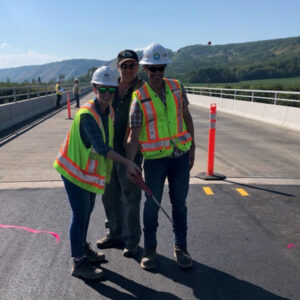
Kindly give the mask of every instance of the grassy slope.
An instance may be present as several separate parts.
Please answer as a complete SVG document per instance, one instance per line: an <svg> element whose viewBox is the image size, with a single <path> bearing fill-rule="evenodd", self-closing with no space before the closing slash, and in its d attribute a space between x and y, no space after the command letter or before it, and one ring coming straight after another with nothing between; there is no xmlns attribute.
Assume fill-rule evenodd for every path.
<svg viewBox="0 0 300 300"><path fill-rule="evenodd" d="M233 88L262 89L283 90L300 91L300 77L289 77L291 78L286 78L266 79L258 80L242 81L235 83L204 84L198 83L200 84L195 84L185 83L185 85L194 86L203 86L222 87Z"/></svg>

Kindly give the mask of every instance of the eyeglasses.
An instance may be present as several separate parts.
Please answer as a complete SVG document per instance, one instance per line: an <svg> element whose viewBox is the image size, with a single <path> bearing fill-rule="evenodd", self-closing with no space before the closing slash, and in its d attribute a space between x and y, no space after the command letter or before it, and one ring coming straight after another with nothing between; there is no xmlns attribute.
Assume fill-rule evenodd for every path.
<svg viewBox="0 0 300 300"><path fill-rule="evenodd" d="M149 71L155 73L153 72L159 71L160 72L164 72L166 67L166 66L155 67L153 66L149 66L147 67Z"/></svg>
<svg viewBox="0 0 300 300"><path fill-rule="evenodd" d="M121 64L120 68L124 70L128 69L132 69L131 70L135 68L137 64L133 63L132 64L128 64L122 63L124 64Z"/></svg>
<svg viewBox="0 0 300 300"><path fill-rule="evenodd" d="M107 91L108 91L110 95L115 94L116 90L116 88L112 87L99 87L98 89L100 94L104 95Z"/></svg>

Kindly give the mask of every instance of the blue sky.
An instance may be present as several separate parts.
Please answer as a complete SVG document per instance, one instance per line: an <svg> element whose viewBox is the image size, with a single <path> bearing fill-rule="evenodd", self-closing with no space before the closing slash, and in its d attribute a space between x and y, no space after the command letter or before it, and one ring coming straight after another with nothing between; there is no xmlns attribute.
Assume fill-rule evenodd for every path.
<svg viewBox="0 0 300 300"><path fill-rule="evenodd" d="M41 64L65 59L82 58L109 60L114 58L121 49L139 49L143 48L152 42L157 42L174 51L187 45L202 44L212 41L213 45L244 42L296 36L300 36L300 0L259 0L245 1L241 0L213 1L191 0L171 1L157 0L143 1L129 0L125 1L113 0L106 1L98 0L60 0L0 0L0 68L7 68L25 65Z"/></svg>

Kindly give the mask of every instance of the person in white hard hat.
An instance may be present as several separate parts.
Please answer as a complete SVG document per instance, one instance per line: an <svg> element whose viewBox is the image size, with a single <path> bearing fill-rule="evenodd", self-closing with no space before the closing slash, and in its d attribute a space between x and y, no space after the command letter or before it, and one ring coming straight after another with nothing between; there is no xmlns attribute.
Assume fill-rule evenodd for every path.
<svg viewBox="0 0 300 300"><path fill-rule="evenodd" d="M112 168L112 160L124 164L127 168L128 179L134 176L139 168L135 163L121 156L112 150L113 142L113 129L114 113L110 104L117 88L117 78L113 69L105 66L100 68L95 71L92 78L93 90L95 98L84 104L77 112L72 123L71 127L55 161L53 167L61 174L68 197L72 211L72 216L70 230L71 253L74 263L71 275L85 279L97 280L103 277L103 271L95 267L90 263L97 262L102 262L106 259L104 253L94 251L86 240L90 216L93 210L95 202L96 194L103 194L105 190L105 184L109 181Z"/></svg>
<svg viewBox="0 0 300 300"><path fill-rule="evenodd" d="M172 204L172 211L174 239L174 253L178 266L185 268L192 268L192 260L187 250L187 212L186 201L189 185L189 173L194 163L195 149L193 120L189 111L187 97L183 85L178 80L164 78L164 72L167 66L171 62L165 48L158 44L153 43L145 48L143 56L140 62L148 76L149 82L133 93L129 119L130 134L127 143L127 157L132 160L139 147L144 157L144 163L145 181L155 197L161 203L165 179L168 178L170 200ZM156 233L158 226L158 214L159 208L147 193L143 213L144 251L140 266L148 271L156 267L156 252L157 244Z"/></svg>

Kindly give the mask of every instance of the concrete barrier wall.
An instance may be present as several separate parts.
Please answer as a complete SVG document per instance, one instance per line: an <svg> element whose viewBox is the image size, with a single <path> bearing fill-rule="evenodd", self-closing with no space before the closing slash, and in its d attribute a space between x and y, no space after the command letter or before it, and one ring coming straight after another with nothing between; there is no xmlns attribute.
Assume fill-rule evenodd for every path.
<svg viewBox="0 0 300 300"><path fill-rule="evenodd" d="M54 110L56 107L56 94L53 94L30 99L17 102L10 103L4 104L0 106L0 131L3 130L8 129L23 122L32 118L48 111ZM81 96L91 91L93 89L91 87L81 88ZM65 92L62 97L61 103L62 105L66 104L67 100L67 93ZM74 98L73 92L70 90L70 99Z"/></svg>
<svg viewBox="0 0 300 300"><path fill-rule="evenodd" d="M255 120L262 122L271 124L294 130L300 131L300 108L277 105L252 102L229 99L223 98L204 96L200 95L188 94L188 98L191 104L197 105L203 107L209 108L211 103L217 103L217 111L219 111Z"/></svg>
<svg viewBox="0 0 300 300"><path fill-rule="evenodd" d="M203 107L209 108L211 103L217 103L217 110L223 112L279 126L300 131L300 108L267 104L243 101L198 95L188 94L188 96L190 103ZM20 123L46 112L55 109L56 105L56 95L54 94L12 103L4 104L0 106L0 131L10 128ZM83 88L81 89L81 96L91 91L91 87ZM67 96L65 92L60 103L65 104L67 100ZM70 98L73 99L73 94L70 90Z"/></svg>

